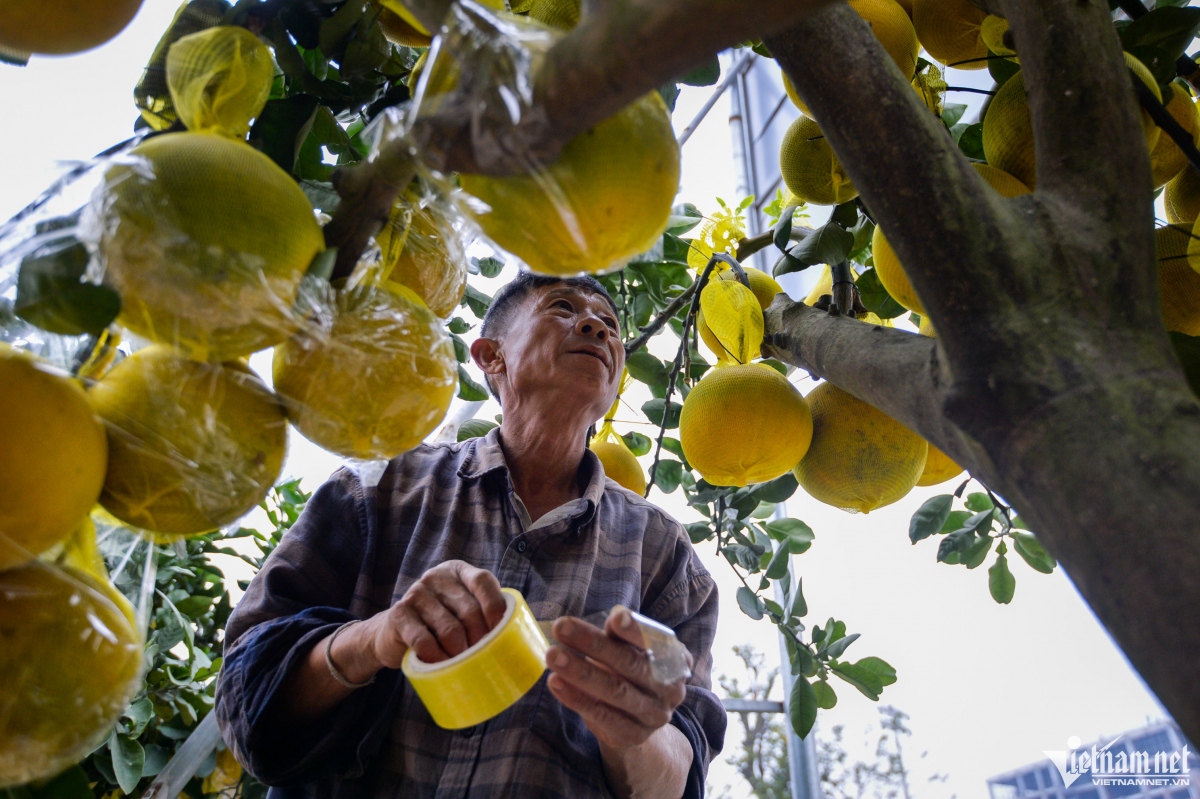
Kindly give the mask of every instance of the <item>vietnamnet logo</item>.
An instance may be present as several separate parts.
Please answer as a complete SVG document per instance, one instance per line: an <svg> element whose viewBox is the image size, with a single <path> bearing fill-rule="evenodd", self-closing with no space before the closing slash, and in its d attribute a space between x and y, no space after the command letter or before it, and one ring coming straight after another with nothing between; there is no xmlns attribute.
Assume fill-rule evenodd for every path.
<svg viewBox="0 0 1200 799"><path fill-rule="evenodd" d="M1067 740L1068 750L1043 751L1059 771L1065 786L1069 787L1082 776L1090 775L1095 785L1174 786L1190 785L1190 769L1189 758L1194 755L1186 744L1179 750L1153 752L1138 751L1126 752L1123 746L1114 753L1111 749L1123 736L1118 736L1100 749L1093 745L1090 750L1080 750L1081 740L1075 735Z"/></svg>

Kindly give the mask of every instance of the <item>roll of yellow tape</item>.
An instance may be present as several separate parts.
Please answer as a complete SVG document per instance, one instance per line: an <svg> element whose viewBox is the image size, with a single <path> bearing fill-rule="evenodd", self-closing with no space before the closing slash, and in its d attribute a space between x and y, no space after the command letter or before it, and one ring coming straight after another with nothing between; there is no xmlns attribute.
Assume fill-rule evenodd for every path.
<svg viewBox="0 0 1200 799"><path fill-rule="evenodd" d="M425 663L410 649L402 661L403 672L437 724L444 729L460 729L487 721L510 707L535 685L544 670L548 644L534 616L520 593L514 589L503 588L507 609L501 622L476 644L454 658L436 663Z"/></svg>

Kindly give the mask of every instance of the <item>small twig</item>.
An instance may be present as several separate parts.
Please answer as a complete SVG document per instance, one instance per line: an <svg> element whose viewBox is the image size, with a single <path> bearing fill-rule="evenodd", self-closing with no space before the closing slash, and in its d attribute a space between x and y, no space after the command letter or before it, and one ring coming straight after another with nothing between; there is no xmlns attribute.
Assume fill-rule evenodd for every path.
<svg viewBox="0 0 1200 799"><path fill-rule="evenodd" d="M1192 168L1200 172L1200 154L1191 135L1175 119L1144 82L1130 70L1131 78L1140 104L1147 112L1158 127L1172 139L1184 154Z"/></svg>
<svg viewBox="0 0 1200 799"><path fill-rule="evenodd" d="M680 344L673 362L664 401L663 417L650 472L651 479L643 495L647 497L655 482L656 471L660 461L663 440L666 432L671 400L684 357L689 345L689 331L694 324L699 307L700 294L707 283L710 275L718 261L724 261L739 272L744 280L745 273L737 262L728 255L714 254L710 259L698 280L692 284L692 300L681 331Z"/></svg>
<svg viewBox="0 0 1200 799"><path fill-rule="evenodd" d="M947 91L972 93L993 96L997 93L995 91L966 87L947 86Z"/></svg>
<svg viewBox="0 0 1200 799"><path fill-rule="evenodd" d="M697 289L698 281L696 281L674 300L642 330L640 334L628 343L625 347L627 358L641 348L673 318L685 304L691 300Z"/></svg>
<svg viewBox="0 0 1200 799"><path fill-rule="evenodd" d="M834 304L840 314L853 318L857 318L856 307L857 292L848 261L843 261L831 266L832 288Z"/></svg>

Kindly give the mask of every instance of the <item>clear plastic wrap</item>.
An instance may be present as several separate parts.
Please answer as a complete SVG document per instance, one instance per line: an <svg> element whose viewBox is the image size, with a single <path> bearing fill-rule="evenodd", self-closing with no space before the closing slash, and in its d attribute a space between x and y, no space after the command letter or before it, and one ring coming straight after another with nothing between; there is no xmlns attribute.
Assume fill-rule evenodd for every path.
<svg viewBox="0 0 1200 799"><path fill-rule="evenodd" d="M680 154L666 106L654 91L569 141L553 161L529 149L527 135L547 123L535 100L534 78L547 53L563 32L519 16L467 1L455 5L421 72L413 105L403 119L397 114L384 137L410 136L435 165L457 148L469 152L474 163L495 174L458 174L458 203L496 247L509 253L532 271L560 276L614 271L656 244L666 227L679 182ZM440 128L433 121L461 121L470 132L467 142L438 140L431 132Z"/></svg>

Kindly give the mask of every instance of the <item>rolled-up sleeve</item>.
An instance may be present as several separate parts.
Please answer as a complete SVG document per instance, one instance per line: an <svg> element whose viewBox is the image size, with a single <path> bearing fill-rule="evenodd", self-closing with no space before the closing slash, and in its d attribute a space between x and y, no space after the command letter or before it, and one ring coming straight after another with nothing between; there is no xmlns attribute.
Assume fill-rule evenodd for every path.
<svg viewBox="0 0 1200 799"><path fill-rule="evenodd" d="M370 547L368 530L371 520L368 504L354 475L343 471L316 491L301 516L260 570L229 620L215 710L223 736L241 762L254 776L267 785L291 785L334 777L356 777L382 739L400 693L401 675L388 669L379 673L374 684L351 695L326 716L311 724L298 724L290 718L283 689L294 669L306 659L312 648L340 625L357 617L350 610Z"/></svg>
<svg viewBox="0 0 1200 799"><path fill-rule="evenodd" d="M702 799L708 764L723 748L727 722L726 713L720 700L711 690L712 648L718 617L718 595L714 580L700 563L689 543L681 539L676 548L672 575L661 594L648 608L650 616L674 629L678 638L692 654L694 660L692 677L687 680L685 699L675 712L671 723L685 735L694 750L684 799Z"/></svg>

